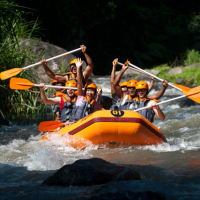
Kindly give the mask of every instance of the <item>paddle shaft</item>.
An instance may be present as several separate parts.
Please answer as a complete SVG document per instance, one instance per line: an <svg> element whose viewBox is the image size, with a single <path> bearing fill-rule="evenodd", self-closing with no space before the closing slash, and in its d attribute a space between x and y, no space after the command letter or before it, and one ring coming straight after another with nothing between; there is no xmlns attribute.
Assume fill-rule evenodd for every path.
<svg viewBox="0 0 200 200"><path fill-rule="evenodd" d="M145 72L140 71L142 70L134 69L136 71L140 73L144 73L142 74L148 75L147 73L145 74ZM122 66L125 64L118 62L116 63ZM129 66L129 68L133 69L132 68L132 67Z"/></svg>
<svg viewBox="0 0 200 200"><path fill-rule="evenodd" d="M170 102L184 97L188 97L185 95L183 95L175 98L160 102L161 103L156 103L155 105L157 106L162 104ZM144 110L150 108L152 108L152 106L148 106L141 108L140 108L133 111L139 111ZM192 93L191 95L193 95ZM188 94L188 96L189 96L189 95Z"/></svg>
<svg viewBox="0 0 200 200"><path fill-rule="evenodd" d="M130 68L134 70L136 69L139 70L146 75L148 75L154 77L156 79L161 81L162 83L163 79L160 78L144 70L143 70L140 68L130 63L129 62L129 66L132 66ZM179 90L179 91L183 91L181 89L175 86L171 83L169 81L168 85L170 85L170 86L175 88Z"/></svg>
<svg viewBox="0 0 200 200"><path fill-rule="evenodd" d="M59 55L45 60L48 61L46 62L53 60L64 56L78 51L82 49L80 48L73 50ZM41 64L41 62L36 63L25 67L24 66L23 70L36 66Z"/></svg>

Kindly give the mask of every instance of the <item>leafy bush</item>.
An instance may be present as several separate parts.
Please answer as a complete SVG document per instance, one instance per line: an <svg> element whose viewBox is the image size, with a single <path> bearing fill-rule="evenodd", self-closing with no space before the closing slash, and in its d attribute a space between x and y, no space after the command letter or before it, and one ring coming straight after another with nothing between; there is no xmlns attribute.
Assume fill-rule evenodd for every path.
<svg viewBox="0 0 200 200"><path fill-rule="evenodd" d="M31 51L31 47L25 47L21 45L25 40L21 38L33 39L37 39L32 35L38 33L39 29L39 24L37 20L32 22L28 22L24 20L22 16L26 13L17 5L12 2L6 1L0 1L0 55L0 72L5 71L9 69L16 68L20 68L24 67L27 62L32 63L36 62L35 58ZM0 96L1 100L1 107L0 112L3 117L11 117L17 119L17 121L22 122L29 120L35 119L37 118L41 120L45 118L46 112L46 105L42 104L37 106L37 102L39 98L39 92L31 90L11 90L9 87L9 80L5 80L0 82L1 92ZM22 71L19 75L20 78L35 79L32 75L31 69Z"/></svg>
<svg viewBox="0 0 200 200"><path fill-rule="evenodd" d="M197 51L193 49L189 51L188 51L186 55L186 59L184 61L184 65L186 66L198 63L200 63L200 55L199 51Z"/></svg>

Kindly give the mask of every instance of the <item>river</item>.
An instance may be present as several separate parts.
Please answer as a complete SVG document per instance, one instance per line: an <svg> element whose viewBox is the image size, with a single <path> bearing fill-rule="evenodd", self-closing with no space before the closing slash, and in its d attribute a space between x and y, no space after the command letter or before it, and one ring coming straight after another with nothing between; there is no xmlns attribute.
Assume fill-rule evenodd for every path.
<svg viewBox="0 0 200 200"><path fill-rule="evenodd" d="M57 140L53 143L39 140L42 134L38 129L38 125L18 126L20 125L6 126L0 127L0 199L89 199L94 195L102 194L110 192L139 191L156 191L163 195L168 199L185 199L200 199L200 111L200 105L183 108L179 106L178 101L174 101L160 106L166 115L166 119L162 122L156 118L154 123L166 136L168 143L158 145L146 146L115 146L111 147L90 145L84 150L75 149L70 146L63 145L62 141ZM41 186L42 182L65 164L70 164L79 159L87 159L97 157L113 163L129 166L139 172L142 177L142 181L125 181L109 183L102 185L82 187L73 186L69 187L53 187ZM94 82L103 88L103 95L110 96L110 82L109 77L93 77ZM159 101L163 101L183 94L169 86L165 94ZM150 94L155 94L161 86L161 83L156 83L154 88Z"/></svg>

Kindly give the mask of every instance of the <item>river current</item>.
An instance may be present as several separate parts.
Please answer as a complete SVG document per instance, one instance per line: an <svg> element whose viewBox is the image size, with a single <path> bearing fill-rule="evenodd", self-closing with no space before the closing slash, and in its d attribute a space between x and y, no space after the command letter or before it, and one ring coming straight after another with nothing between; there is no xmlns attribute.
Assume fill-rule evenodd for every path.
<svg viewBox="0 0 200 200"><path fill-rule="evenodd" d="M89 145L84 150L76 149L69 145L65 145L57 138L54 142L38 141L42 135L38 129L38 125L18 126L20 125L6 126L0 127L0 199L90 199L92 196L111 192L138 191L156 191L163 195L168 199L200 199L200 103L190 107L181 107L178 100L160 106L165 114L166 118L163 122L156 118L154 123L166 136L168 143L164 143L159 145L145 146L123 146L115 145L107 147L103 145L99 146ZM124 181L109 183L103 185L99 185L83 187L72 186L68 187L53 187L41 186L42 182L64 165L70 164L79 159L87 159L97 157L110 162L131 167L140 173L142 177L142 181ZM103 95L110 96L110 81L109 77L96 77L92 80L103 88ZM169 86L164 95L160 100L160 102L183 94ZM154 94L162 87L160 83L156 83L154 88L149 95Z"/></svg>

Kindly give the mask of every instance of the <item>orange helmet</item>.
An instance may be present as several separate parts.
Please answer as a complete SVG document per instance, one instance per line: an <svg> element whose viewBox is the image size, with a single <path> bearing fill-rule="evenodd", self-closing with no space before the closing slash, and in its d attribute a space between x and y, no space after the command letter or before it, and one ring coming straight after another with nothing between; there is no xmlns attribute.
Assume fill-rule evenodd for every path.
<svg viewBox="0 0 200 200"><path fill-rule="evenodd" d="M70 63L70 67L73 63L74 65L78 60L79 59L73 59Z"/></svg>
<svg viewBox="0 0 200 200"><path fill-rule="evenodd" d="M133 79L132 79L128 81L127 86L128 87L136 87L136 84L139 82L137 80Z"/></svg>
<svg viewBox="0 0 200 200"><path fill-rule="evenodd" d="M127 83L129 82L125 81L121 83L120 86L121 87L127 87Z"/></svg>
<svg viewBox="0 0 200 200"><path fill-rule="evenodd" d="M139 81L136 86L136 90L139 89L147 89L148 91L148 85L146 81Z"/></svg>
<svg viewBox="0 0 200 200"><path fill-rule="evenodd" d="M52 81L52 85L55 85L58 81L54 79Z"/></svg>
<svg viewBox="0 0 200 200"><path fill-rule="evenodd" d="M97 87L95 83L91 82L90 82L86 84L85 85L86 90L88 88L92 88L96 90L97 90Z"/></svg>
<svg viewBox="0 0 200 200"><path fill-rule="evenodd" d="M71 81L67 81L65 84L65 87L77 87L77 82L72 80L70 80Z"/></svg>

